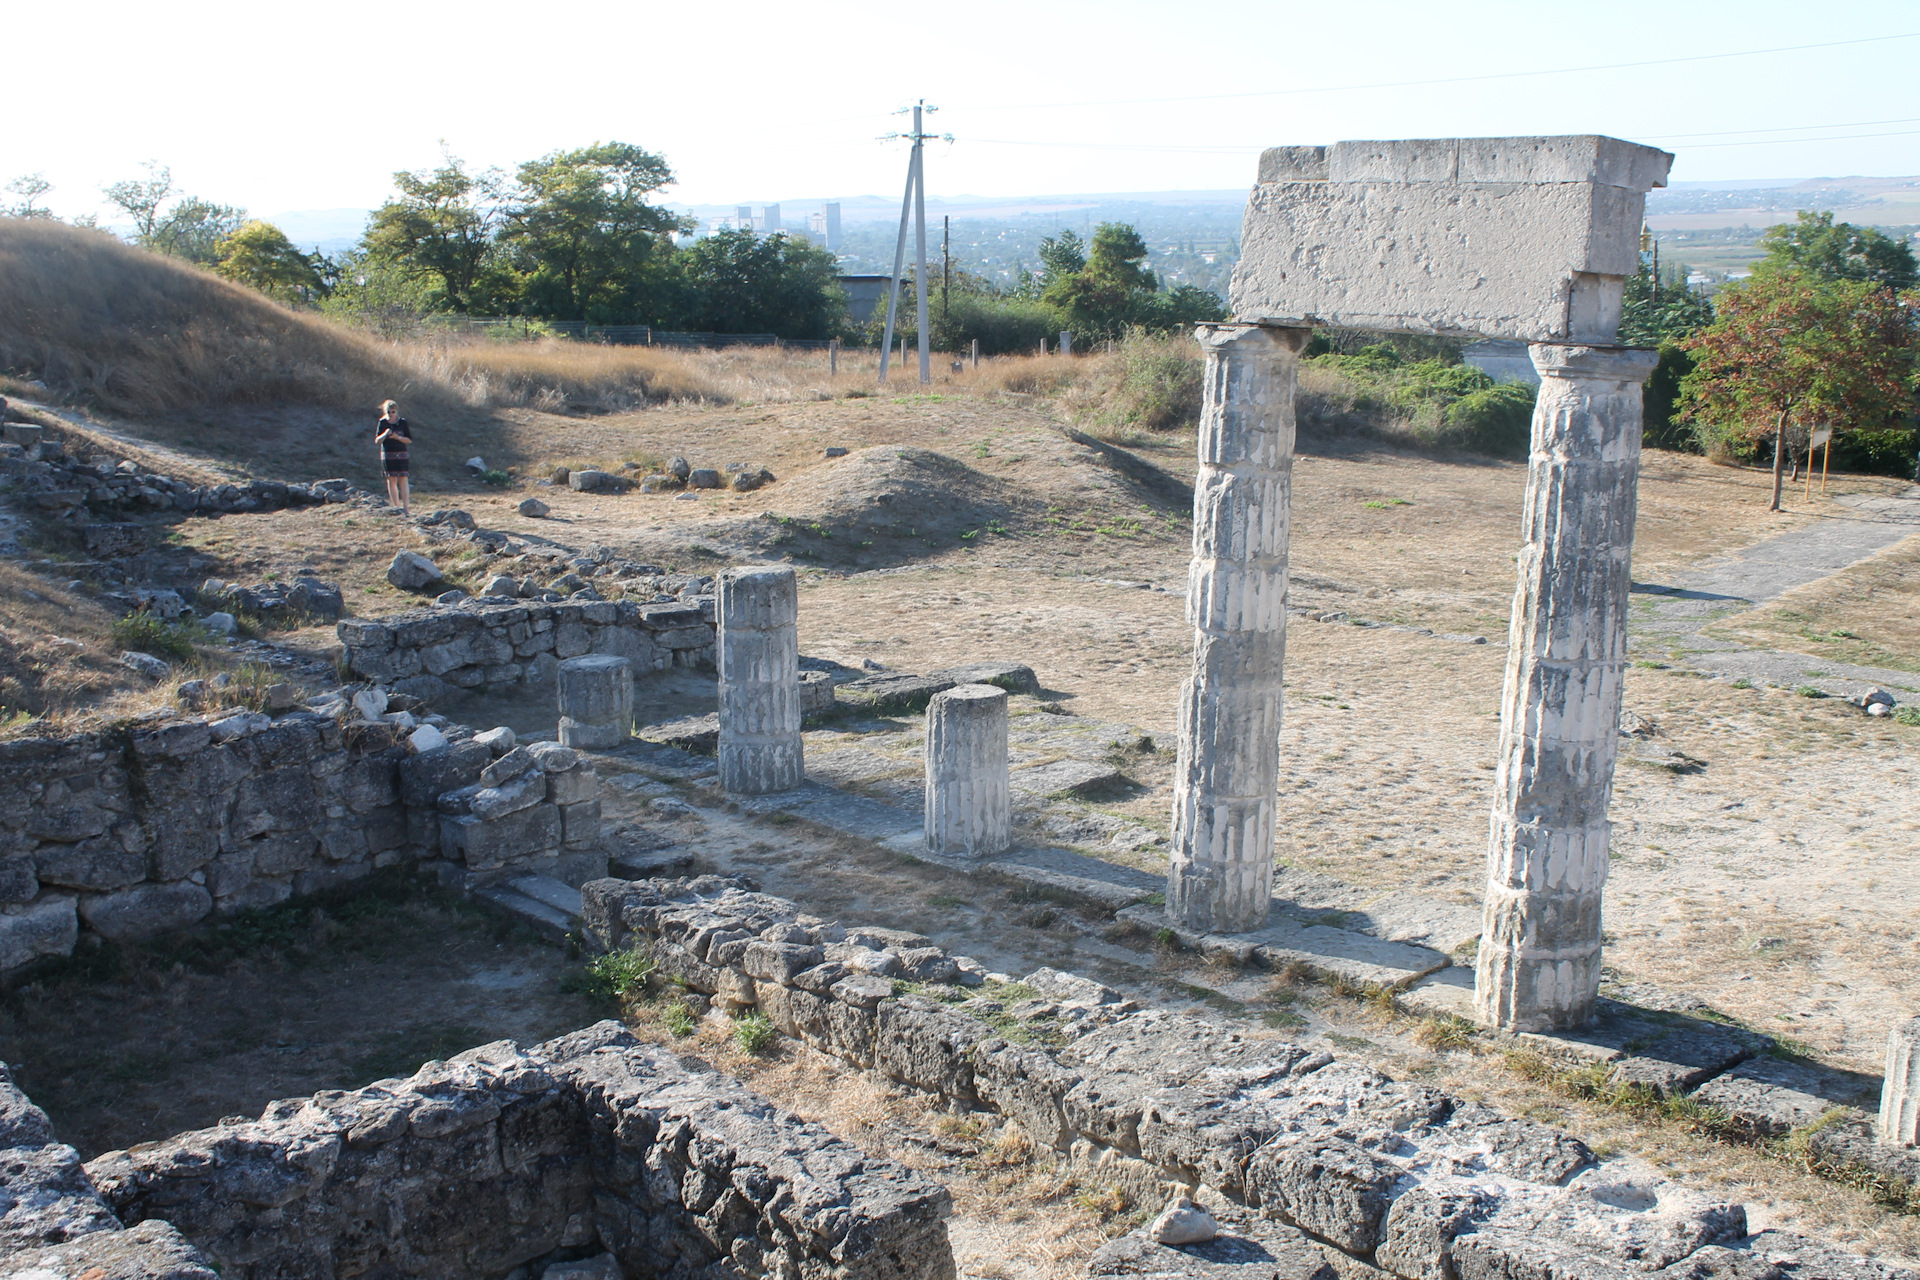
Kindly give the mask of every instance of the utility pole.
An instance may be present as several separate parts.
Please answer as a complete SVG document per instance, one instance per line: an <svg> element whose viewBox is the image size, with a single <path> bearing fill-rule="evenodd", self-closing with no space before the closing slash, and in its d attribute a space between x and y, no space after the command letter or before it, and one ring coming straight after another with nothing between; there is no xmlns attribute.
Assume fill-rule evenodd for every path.
<svg viewBox="0 0 1920 1280"><path fill-rule="evenodd" d="M943 266L942 317L944 322L948 316L948 297L950 286L950 215L943 215L943 243L942 248Z"/></svg>
<svg viewBox="0 0 1920 1280"><path fill-rule="evenodd" d="M932 136L923 131L923 114L937 109L921 101L911 108L913 123L910 135L889 135L889 138L908 137L913 143L896 245L896 254L883 342L879 381L885 384L895 328L903 269L909 211L913 214L916 236L916 317L918 330L919 380L923 385L931 382L930 340L928 315L923 143ZM952 135L941 135L950 141Z"/></svg>

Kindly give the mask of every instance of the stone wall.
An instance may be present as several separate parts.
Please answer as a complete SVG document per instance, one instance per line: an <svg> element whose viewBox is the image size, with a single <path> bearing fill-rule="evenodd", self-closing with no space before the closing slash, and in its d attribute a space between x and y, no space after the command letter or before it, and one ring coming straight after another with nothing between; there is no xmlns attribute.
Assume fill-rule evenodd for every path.
<svg viewBox="0 0 1920 1280"><path fill-rule="evenodd" d="M562 659L589 654L607 654L628 657L637 673L712 664L715 629L711 596L684 603L644 605L626 601L509 602L482 596L454 607L417 610L377 621L345 620L336 626L352 674L429 701L463 689L552 681Z"/></svg>
<svg viewBox="0 0 1920 1280"><path fill-rule="evenodd" d="M549 743L512 751L512 735L482 734L441 721L448 743L417 754L402 735L415 726L409 713L366 715L366 706L336 693L278 717L233 709L190 718L163 717L122 731L0 742L0 971L72 951L83 929L112 940L133 940L195 924L209 915L265 906L363 878L379 867L414 861L467 888L524 872L554 872L570 857L583 874L593 874L599 835L598 778L575 752Z"/></svg>
<svg viewBox="0 0 1920 1280"><path fill-rule="evenodd" d="M1749 1233L1744 1206L1686 1187L1633 1160L1602 1162L1575 1136L1276 1037L1183 1014L1139 1011L1117 993L1077 976L1042 970L1018 984L997 983L977 965L898 931L844 927L800 914L791 902L751 892L741 882L704 876L693 880L596 881L582 889L588 931L605 948L646 945L667 979L727 1007L757 1006L788 1036L965 1108L996 1111L1085 1172L1134 1189L1140 1200L1199 1185L1307 1232L1394 1275L1405 1277L1607 1277L1646 1273L1893 1277L1902 1274L1786 1232ZM1758 1260L1750 1270L1695 1272L1689 1265L1717 1263L1724 1251Z"/></svg>
<svg viewBox="0 0 1920 1280"><path fill-rule="evenodd" d="M806 1280L952 1280L954 1267L946 1231L947 1191L917 1173L865 1154L822 1129L783 1112L712 1069L636 1041L615 1023L605 1022L525 1051L504 1040L425 1066L412 1077L271 1104L261 1116L102 1155L82 1168L18 1091L0 1088L0 1105L37 1117L37 1127L0 1158L0 1203L33 1207L0 1219L0 1277L59 1262L68 1276L116 1250L147 1265L112 1275L204 1277L209 1262L228 1280L405 1275L433 1280L502 1277L520 1267L610 1253L628 1278L760 1275Z"/></svg>

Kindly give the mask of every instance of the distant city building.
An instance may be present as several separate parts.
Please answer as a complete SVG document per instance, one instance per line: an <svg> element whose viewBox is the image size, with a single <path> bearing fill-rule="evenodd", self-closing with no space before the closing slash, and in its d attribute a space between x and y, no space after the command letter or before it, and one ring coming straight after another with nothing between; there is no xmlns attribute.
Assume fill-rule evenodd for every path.
<svg viewBox="0 0 1920 1280"><path fill-rule="evenodd" d="M737 219L735 226L742 228L751 228L755 225L750 205L737 206L736 215Z"/></svg>
<svg viewBox="0 0 1920 1280"><path fill-rule="evenodd" d="M756 227L766 235L785 230L784 226L780 204L774 203L764 206L761 218L756 222Z"/></svg>

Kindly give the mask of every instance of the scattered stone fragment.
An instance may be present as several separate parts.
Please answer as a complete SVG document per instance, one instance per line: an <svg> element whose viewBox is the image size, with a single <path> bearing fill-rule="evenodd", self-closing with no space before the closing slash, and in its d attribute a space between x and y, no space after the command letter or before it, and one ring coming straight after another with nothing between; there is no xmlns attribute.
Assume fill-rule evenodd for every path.
<svg viewBox="0 0 1920 1280"><path fill-rule="evenodd" d="M826 458L835 458L845 456L849 453L848 447L840 446L829 446L824 451Z"/></svg>
<svg viewBox="0 0 1920 1280"><path fill-rule="evenodd" d="M463 589L455 588L442 593L435 598L435 604L442 606L452 606L460 603L468 598L468 593Z"/></svg>
<svg viewBox="0 0 1920 1280"><path fill-rule="evenodd" d="M385 690L376 688L357 691L351 698L352 705L361 718L367 721L377 721L385 715L389 704L389 697Z"/></svg>
<svg viewBox="0 0 1920 1280"><path fill-rule="evenodd" d="M516 744L516 735L510 727L500 726L474 735L471 741L486 747L491 755L497 758L505 755L513 750Z"/></svg>
<svg viewBox="0 0 1920 1280"><path fill-rule="evenodd" d="M675 478L683 481L688 479L692 472L689 462L684 457L676 456L669 459L666 465L666 471Z"/></svg>
<svg viewBox="0 0 1920 1280"><path fill-rule="evenodd" d="M486 465L482 457L475 456L468 459L465 464L468 469L477 474L483 474L487 469Z"/></svg>
<svg viewBox="0 0 1920 1280"><path fill-rule="evenodd" d="M709 468L698 468L691 471L687 478L689 485L696 489L719 489L724 484L719 470Z"/></svg>
<svg viewBox="0 0 1920 1280"><path fill-rule="evenodd" d="M403 590L418 590L440 580L442 576L441 571L433 561L416 552L403 550L395 554L386 575L391 584Z"/></svg>
<svg viewBox="0 0 1920 1280"><path fill-rule="evenodd" d="M1154 1220L1149 1229L1150 1238L1161 1245L1189 1245L1212 1241L1218 1233L1218 1227L1210 1213L1189 1199L1181 1198L1172 1203Z"/></svg>
<svg viewBox="0 0 1920 1280"><path fill-rule="evenodd" d="M124 651L118 656L121 665L148 679L156 682L165 679L170 674L171 668L167 662L150 654L132 651Z"/></svg>
<svg viewBox="0 0 1920 1280"><path fill-rule="evenodd" d="M556 486L561 486L570 484L571 472L568 466L555 466L551 472L549 477L552 484Z"/></svg>
<svg viewBox="0 0 1920 1280"><path fill-rule="evenodd" d="M502 574L490 578L485 584L482 590L484 596L514 598L519 595L519 583L510 576Z"/></svg>
<svg viewBox="0 0 1920 1280"><path fill-rule="evenodd" d="M430 724L423 724L413 730L407 739L415 754L421 754L446 746L448 741L440 729Z"/></svg>
<svg viewBox="0 0 1920 1280"><path fill-rule="evenodd" d="M544 517L550 513L551 508L536 497L529 497L521 502L517 509L520 515L532 518Z"/></svg>
<svg viewBox="0 0 1920 1280"><path fill-rule="evenodd" d="M202 625L207 629L229 637L236 635L238 631L237 620L231 612L217 611L206 616L202 621Z"/></svg>
<svg viewBox="0 0 1920 1280"><path fill-rule="evenodd" d="M264 696L267 708L270 712L280 712L292 709L302 701L302 691L294 684L282 681L269 685L264 692Z"/></svg>

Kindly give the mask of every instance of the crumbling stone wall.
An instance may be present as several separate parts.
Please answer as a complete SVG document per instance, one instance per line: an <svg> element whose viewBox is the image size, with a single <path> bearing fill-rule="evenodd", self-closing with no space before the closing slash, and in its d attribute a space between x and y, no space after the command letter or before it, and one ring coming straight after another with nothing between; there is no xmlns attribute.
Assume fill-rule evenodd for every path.
<svg viewBox="0 0 1920 1280"><path fill-rule="evenodd" d="M1903 1274L1786 1232L1749 1234L1745 1206L1683 1186L1638 1161L1599 1161L1579 1138L1419 1083L1406 1083L1308 1047L1179 1014L1137 1010L1118 993L1073 976L1042 969L1015 994L990 985L978 965L895 930L848 928L801 914L791 902L748 891L740 881L704 877L690 880L596 881L583 887L586 924L594 941L610 949L646 944L668 978L729 1007L758 1006L786 1035L963 1107L997 1111L1080 1168L1151 1195L1202 1184L1408 1280L1436 1277L1609 1277L1633 1274L1828 1275L1884 1280ZM1745 1270L1725 1270L1724 1254L1743 1254Z"/></svg>
<svg viewBox="0 0 1920 1280"><path fill-rule="evenodd" d="M637 672L712 665L715 635L713 603L709 597L694 602L643 605L628 601L586 601L467 604L458 607L417 610L376 621L344 620L336 627L352 673L430 702L463 689L552 681L560 660L590 654L626 656Z"/></svg>
<svg viewBox="0 0 1920 1280"><path fill-rule="evenodd" d="M522 1265L611 1252L628 1278L742 1274L806 1280L952 1280L947 1191L917 1173L873 1157L762 1100L719 1072L634 1040L617 1023L605 1022L525 1051L503 1040L424 1067L411 1078L272 1103L257 1121L235 1122L100 1156L81 1168L68 1147L28 1158L8 1150L0 1177L0 1203L38 1207L0 1220L0 1247L37 1251L0 1268L3 1277L64 1247L69 1268L112 1249L138 1253L149 1269L115 1274L203 1276L182 1266L213 1264L227 1280L275 1280L295 1276L412 1276L431 1280L502 1276ZM15 1091L0 1086L0 1109L10 1100L38 1118L36 1154L52 1144L44 1116Z"/></svg>
<svg viewBox="0 0 1920 1280"><path fill-rule="evenodd" d="M192 925L212 914L265 906L365 877L378 867L413 861L466 888L527 872L560 870L569 854L583 873L592 874L601 823L597 775L577 753L550 743L511 750L511 738L474 741L471 729L449 724L446 745L415 755L395 724L358 718L351 701L334 696L335 715L303 709L273 717L245 710L156 720L122 731L0 743L0 973L45 956L71 954L83 928L114 941L138 939Z"/></svg>

